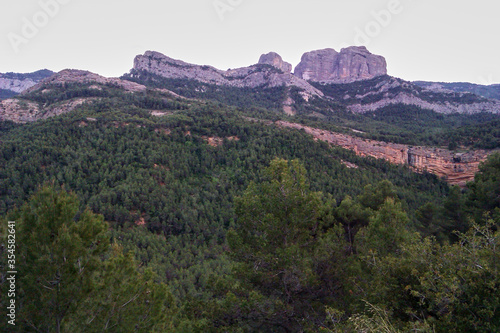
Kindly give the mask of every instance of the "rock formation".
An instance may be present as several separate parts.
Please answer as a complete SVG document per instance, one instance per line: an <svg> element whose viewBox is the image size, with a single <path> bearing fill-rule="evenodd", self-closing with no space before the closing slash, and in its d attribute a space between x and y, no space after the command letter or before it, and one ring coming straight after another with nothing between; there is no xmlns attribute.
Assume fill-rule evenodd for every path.
<svg viewBox="0 0 500 333"><path fill-rule="evenodd" d="M273 66L281 70L285 73L291 73L292 69L292 65L290 63L286 62L283 61L282 57L278 54L274 52L271 52L267 54L263 54L260 58L258 63L261 64L265 64Z"/></svg>
<svg viewBox="0 0 500 333"><path fill-rule="evenodd" d="M332 49L319 50L306 53L302 56L301 62L297 66L294 71L296 76L305 80L328 83L345 83L368 79L387 74L387 65L385 60L382 56L372 55L363 45L362 47L350 47L342 49L340 53Z"/></svg>
<svg viewBox="0 0 500 333"><path fill-rule="evenodd" d="M495 151L478 150L464 153L455 153L450 150L427 147L415 147L406 145L389 143L361 138L314 128L295 123L279 121L275 124L282 127L300 129L311 135L316 139L354 151L359 156L369 156L386 160L394 164L404 164L409 166L418 172L428 172L434 174L450 183L454 185L465 186L466 183L473 180L475 175L479 169L479 164L487 159L487 157Z"/></svg>
<svg viewBox="0 0 500 333"><path fill-rule="evenodd" d="M296 86L313 96L323 96L322 92L312 86L307 82L284 70L288 68L288 64L282 61L279 55L274 56L272 53L261 57L261 60L266 64L272 65L280 69L280 71L270 70L269 68L257 65L223 71L210 66L203 66L186 63L182 61L170 58L158 52L148 51L144 55L140 55L135 58L132 74L143 71L166 78L173 79L188 79L197 81L208 84L220 85L243 88L248 87L252 88L261 87Z"/></svg>
<svg viewBox="0 0 500 333"><path fill-rule="evenodd" d="M83 104L92 102L96 100L96 98L77 98L54 104L47 107L40 108L39 104L31 101L27 101L16 99L9 99L0 101L0 121L8 120L17 123L27 123L49 118L70 112Z"/></svg>
<svg viewBox="0 0 500 333"><path fill-rule="evenodd" d="M10 91L17 94L22 92L32 87L42 80L54 74L52 71L46 70L41 70L36 72L24 74L16 73L12 73L0 74L0 90L5 90Z"/></svg>
<svg viewBox="0 0 500 333"><path fill-rule="evenodd" d="M16 93L20 93L25 90L37 84L37 82L36 82L31 79L17 80L19 79L12 79L4 78L0 76L0 89L12 91Z"/></svg>

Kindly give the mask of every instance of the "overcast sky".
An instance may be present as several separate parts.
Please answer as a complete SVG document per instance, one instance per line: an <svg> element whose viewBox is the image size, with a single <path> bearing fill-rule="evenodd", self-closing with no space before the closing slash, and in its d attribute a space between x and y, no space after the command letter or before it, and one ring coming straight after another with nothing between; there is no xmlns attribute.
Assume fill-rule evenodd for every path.
<svg viewBox="0 0 500 333"><path fill-rule="evenodd" d="M0 0L0 72L29 72L45 68L57 71L67 68L85 69L106 76L119 76L131 70L135 56L149 50L155 50L171 57L193 63L210 65L222 69L241 67L256 63L261 54L274 51L296 66L304 52L325 48L333 48L337 50L348 45L365 45L372 53L383 55L387 60L389 74L403 79L452 82L463 81L485 84L500 83L500 18L500 1L490 0L212 0Z"/></svg>

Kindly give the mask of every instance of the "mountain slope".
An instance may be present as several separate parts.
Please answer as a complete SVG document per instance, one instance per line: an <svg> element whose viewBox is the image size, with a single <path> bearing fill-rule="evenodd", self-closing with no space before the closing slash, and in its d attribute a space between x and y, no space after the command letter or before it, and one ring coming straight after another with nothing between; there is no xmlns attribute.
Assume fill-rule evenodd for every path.
<svg viewBox="0 0 500 333"><path fill-rule="evenodd" d="M34 86L26 90L15 98L0 101L0 120L8 120L19 123L31 122L67 113L82 105L115 98L125 99L128 95L140 94L144 103L150 103L152 108L156 107L160 108L169 104L171 100L178 99L177 95L167 90L154 90L133 82L112 78L106 78L88 71L74 70L64 70L43 80Z"/></svg>

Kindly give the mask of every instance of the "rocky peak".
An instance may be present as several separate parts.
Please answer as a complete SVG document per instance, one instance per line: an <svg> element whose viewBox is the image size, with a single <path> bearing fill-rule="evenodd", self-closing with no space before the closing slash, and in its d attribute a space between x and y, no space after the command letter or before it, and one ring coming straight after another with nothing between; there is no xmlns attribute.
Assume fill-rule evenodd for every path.
<svg viewBox="0 0 500 333"><path fill-rule="evenodd" d="M365 46L357 47L353 47L344 48L339 53L333 49L326 49L309 52L303 55L300 63L295 69L295 75L302 79L320 82L331 83L345 83L370 79L378 76L387 74L387 65L385 59L381 56L374 55L367 50Z"/></svg>
<svg viewBox="0 0 500 333"><path fill-rule="evenodd" d="M285 73L290 73L292 70L292 66L290 63L283 61L282 57L278 54L274 52L269 52L271 53L264 54L261 56L258 63L261 64L265 64L273 66L281 70Z"/></svg>

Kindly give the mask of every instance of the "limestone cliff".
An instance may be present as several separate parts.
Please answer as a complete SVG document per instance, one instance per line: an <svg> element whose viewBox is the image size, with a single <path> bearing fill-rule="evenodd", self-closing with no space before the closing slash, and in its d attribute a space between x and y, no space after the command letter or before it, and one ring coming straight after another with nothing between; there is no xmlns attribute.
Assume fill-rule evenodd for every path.
<svg viewBox="0 0 500 333"><path fill-rule="evenodd" d="M301 61L295 69L294 74L300 78L312 81L328 83L345 83L368 79L387 74L387 64L383 57L371 54L365 47L353 47L344 48L339 53L333 49L327 49L308 52L303 55Z"/></svg>
<svg viewBox="0 0 500 333"><path fill-rule="evenodd" d="M487 157L495 151L478 150L464 153L457 153L444 149L425 147L416 147L404 145L364 139L347 135L309 127L299 124L281 121L277 121L278 126L300 129L311 135L316 139L354 151L358 156L369 156L386 160L394 164L403 164L408 165L416 171L421 172L426 171L446 180L449 184L464 186L468 182L473 180L475 175L479 169L479 164L487 159Z"/></svg>

